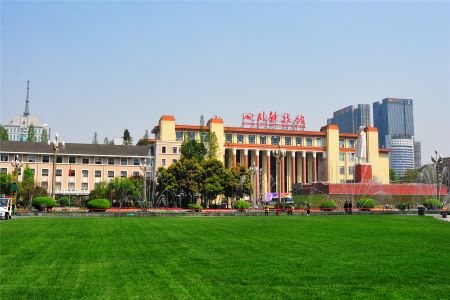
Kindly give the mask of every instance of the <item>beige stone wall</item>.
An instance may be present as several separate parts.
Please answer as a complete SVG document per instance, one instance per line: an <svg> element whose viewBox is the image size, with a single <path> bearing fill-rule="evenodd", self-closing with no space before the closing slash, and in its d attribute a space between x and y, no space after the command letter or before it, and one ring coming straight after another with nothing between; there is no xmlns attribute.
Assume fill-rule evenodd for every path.
<svg viewBox="0 0 450 300"><path fill-rule="evenodd" d="M136 171L136 174L143 175L139 164L134 166L134 158L138 159L139 163L143 162L144 157L96 156L84 156L68 155L63 157L64 163L56 163L56 170L61 170L61 176L56 176L55 185L56 194L64 193L65 194L88 194L94 187L96 183L112 180L115 177L120 177L125 174L120 173L126 171L126 177L131 177ZM22 168L22 175L25 168L26 164L35 172L35 183L42 186L47 184L47 189L50 194L52 190L53 159L50 155L50 162L46 163L42 162L42 157L49 154L24 154L20 156L24 162ZM13 173L13 168L10 161L8 162L0 162L0 168L6 168L7 173ZM68 157L76 157L75 163L68 163ZM82 158L89 158L89 164L82 164ZM37 162L28 162L30 156L34 156ZM114 159L114 165L108 165L108 159ZM121 159L126 159L128 165L121 165ZM69 170L75 171L75 176L69 176ZM88 171L87 177L83 177L83 169ZM95 159L101 159L101 164L95 164ZM108 176L109 171L115 172L113 177ZM48 175L44 177L43 170L47 169ZM95 176L96 171L100 171L100 177ZM87 183L87 187L83 186L83 183Z"/></svg>

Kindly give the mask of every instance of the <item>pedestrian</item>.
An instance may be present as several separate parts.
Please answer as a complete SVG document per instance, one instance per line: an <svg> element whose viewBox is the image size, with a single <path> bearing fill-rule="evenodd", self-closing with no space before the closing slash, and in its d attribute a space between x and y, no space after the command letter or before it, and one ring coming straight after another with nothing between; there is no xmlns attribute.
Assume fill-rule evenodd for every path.
<svg viewBox="0 0 450 300"><path fill-rule="evenodd" d="M288 206L287 209L287 215L292 215L292 209L293 211L292 206Z"/></svg>
<svg viewBox="0 0 450 300"><path fill-rule="evenodd" d="M344 208L345 214L348 214L348 209L349 205L348 201L345 201Z"/></svg>
<svg viewBox="0 0 450 300"><path fill-rule="evenodd" d="M351 215L352 215L352 203L353 202L349 201L348 208L348 214Z"/></svg>
<svg viewBox="0 0 450 300"><path fill-rule="evenodd" d="M309 203L308 202L306 205L306 210L307 216L310 216L310 210L311 212L310 207Z"/></svg>
<svg viewBox="0 0 450 300"><path fill-rule="evenodd" d="M266 216L270 215L269 214L269 206L266 204L264 208L265 217Z"/></svg>

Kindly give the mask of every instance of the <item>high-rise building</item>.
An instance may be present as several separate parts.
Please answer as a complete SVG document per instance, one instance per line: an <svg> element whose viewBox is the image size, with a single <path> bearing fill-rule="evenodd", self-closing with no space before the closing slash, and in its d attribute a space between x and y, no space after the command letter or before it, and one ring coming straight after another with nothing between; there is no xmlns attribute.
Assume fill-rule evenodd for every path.
<svg viewBox="0 0 450 300"><path fill-rule="evenodd" d="M341 109L333 113L333 117L327 120L327 124L331 124L338 125L340 132L345 133L358 133L360 126L367 127L371 126L370 104L359 104L356 106L352 105Z"/></svg>
<svg viewBox="0 0 450 300"><path fill-rule="evenodd" d="M16 116L8 123L3 125L8 133L8 137L9 141L27 141L29 136L29 130L31 124L34 128L34 135L33 142L46 142L46 140L50 139L50 129L47 124L42 123L36 116L30 114L29 102L29 80L27 83L27 88L26 103L24 113L21 115Z"/></svg>
<svg viewBox="0 0 450 300"><path fill-rule="evenodd" d="M388 139L402 139L406 138L410 140L414 135L413 100L409 99L386 98L379 102L373 102L373 111L374 127L378 128L379 134L379 145L381 149L387 147Z"/></svg>
<svg viewBox="0 0 450 300"><path fill-rule="evenodd" d="M414 158L414 143L413 139L389 139L388 142L388 146L390 149L389 158L390 156L390 166L395 172L395 173L401 177L403 177L408 169L415 169Z"/></svg>
<svg viewBox="0 0 450 300"><path fill-rule="evenodd" d="M415 168L417 169L421 167L422 166L421 157L421 142L419 141L414 141L414 158Z"/></svg>
<svg viewBox="0 0 450 300"><path fill-rule="evenodd" d="M415 157L420 158L420 142L419 147L415 147L414 134L413 100L409 99L386 98L379 102L373 102L373 111L374 127L378 128L379 134L379 148L391 148L390 157L390 166L398 175L403 176L407 169L415 169Z"/></svg>

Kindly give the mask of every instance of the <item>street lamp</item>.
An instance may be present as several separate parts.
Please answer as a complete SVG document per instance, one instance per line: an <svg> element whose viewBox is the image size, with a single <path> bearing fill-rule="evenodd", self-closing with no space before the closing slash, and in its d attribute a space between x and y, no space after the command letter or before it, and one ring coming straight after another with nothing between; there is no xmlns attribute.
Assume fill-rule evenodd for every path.
<svg viewBox="0 0 450 300"><path fill-rule="evenodd" d="M140 167L140 168L143 172L143 202L147 204L149 208L149 203L147 203L147 190L146 186L147 180L147 174L150 170L150 166L146 159L144 159L144 163L142 164L141 162Z"/></svg>
<svg viewBox="0 0 450 300"><path fill-rule="evenodd" d="M438 153L437 148L435 151L435 155L433 156L432 154L431 159L432 161L435 166L436 170L436 190L437 200L439 201L440 196L439 189L440 182L439 181L439 164L443 162L443 160L442 156Z"/></svg>
<svg viewBox="0 0 450 300"><path fill-rule="evenodd" d="M281 203L281 193L282 189L281 184L282 180L281 179L282 174L281 165L282 160L284 159L286 155L286 151L285 149L281 149L281 147L279 144L279 149L273 151L273 155L274 155L277 161L279 171L279 175L278 182L279 180L278 189L278 203Z"/></svg>
<svg viewBox="0 0 450 300"><path fill-rule="evenodd" d="M56 134L53 141L48 140L48 144L53 153L53 163L52 182L52 198L55 198L55 190L56 172L56 166L57 154L65 149L65 144L63 140L62 143L59 143L59 139L58 134L57 132Z"/></svg>
<svg viewBox="0 0 450 300"><path fill-rule="evenodd" d="M21 159L19 159L19 155L17 154L16 153L15 157L11 163L14 169L14 180L16 184L16 191L15 200L13 206L13 216L15 213L15 208L17 204L18 190L18 181L19 171L20 169L23 165L23 163Z"/></svg>

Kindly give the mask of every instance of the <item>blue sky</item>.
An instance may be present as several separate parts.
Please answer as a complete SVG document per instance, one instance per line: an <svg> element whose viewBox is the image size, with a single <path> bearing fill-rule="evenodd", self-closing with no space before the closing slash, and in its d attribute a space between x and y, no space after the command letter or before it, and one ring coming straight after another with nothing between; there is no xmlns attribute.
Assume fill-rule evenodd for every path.
<svg viewBox="0 0 450 300"><path fill-rule="evenodd" d="M450 2L127 2L21 2L1 1L1 65L0 122L4 123L23 111L27 80L31 80L31 112L47 123L68 142L90 142L96 130L100 141L105 137L120 136L127 127L135 139L152 129L162 114L173 114L179 124L198 124L201 113L207 118L216 115L222 116L226 124L240 126L242 112L278 111L305 115L308 130L318 130L336 110L351 104L372 103L386 97L410 98L414 100L415 130L417 139L421 140L424 163L436 146L445 155L450 155Z"/></svg>

